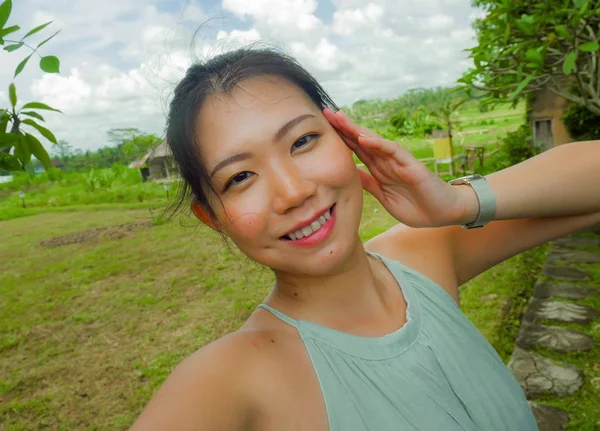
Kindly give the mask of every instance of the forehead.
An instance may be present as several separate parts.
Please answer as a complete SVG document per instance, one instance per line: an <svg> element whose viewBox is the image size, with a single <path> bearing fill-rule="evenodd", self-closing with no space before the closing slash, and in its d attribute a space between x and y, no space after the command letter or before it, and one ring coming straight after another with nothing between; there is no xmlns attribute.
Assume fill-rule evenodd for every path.
<svg viewBox="0 0 600 431"><path fill-rule="evenodd" d="M287 81L277 77L257 77L242 81L230 93L223 95L213 95L208 97L199 112L196 125L196 132L201 151L208 166L212 166L225 157L244 151L251 151L253 145L268 143L280 127L288 121L300 115L308 113L319 116L320 110L304 91Z"/></svg>

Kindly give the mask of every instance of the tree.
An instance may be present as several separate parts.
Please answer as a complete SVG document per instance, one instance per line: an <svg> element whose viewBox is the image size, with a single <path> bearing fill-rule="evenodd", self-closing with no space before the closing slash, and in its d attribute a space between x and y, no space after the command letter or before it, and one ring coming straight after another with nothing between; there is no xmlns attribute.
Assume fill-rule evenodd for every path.
<svg viewBox="0 0 600 431"><path fill-rule="evenodd" d="M517 102L524 94L546 88L569 101L586 107L596 115L600 115L600 13L600 1L593 0L474 0L473 5L485 9L486 15L475 22L474 26L477 33L478 45L469 50L475 67L466 72L460 80L472 89L484 90L486 102L509 101Z"/></svg>
<svg viewBox="0 0 600 431"><path fill-rule="evenodd" d="M73 155L73 148L67 141L61 140L60 140L54 147L52 152L54 156L62 160L64 160L70 156Z"/></svg>
<svg viewBox="0 0 600 431"><path fill-rule="evenodd" d="M461 92L462 88L458 87L454 89L445 89L447 90L442 96L437 105L435 110L431 111L432 115L442 120L447 129L450 142L452 142L452 134L454 117L457 112L458 108L470 100L463 94Z"/></svg>
<svg viewBox="0 0 600 431"><path fill-rule="evenodd" d="M33 154L48 170L50 166L50 156L37 138L23 130L23 126L27 126L37 130L43 137L56 145L57 140L52 132L34 120L45 121L41 114L36 110L60 111L40 102L31 102L23 104L20 109L17 109L18 98L15 83L11 82L8 88L11 107L4 109L0 108L0 169L11 171L24 170L31 160ZM0 44L5 52L10 53L26 47L33 51L17 65L14 73L13 80L21 73L33 55L37 54L40 58L39 66L45 73L58 73L60 68L60 60L55 56L41 56L37 50L57 35L58 31L42 41L34 48L26 42L28 38L45 29L51 22L46 23L36 27L28 32L19 40L11 40L5 38L21 29L16 25L7 26L7 22L12 11L12 0L6 0L0 4Z"/></svg>
<svg viewBox="0 0 600 431"><path fill-rule="evenodd" d="M134 136L142 134L140 130L136 128L112 128L107 133L107 138L109 142L116 146L120 145L133 138Z"/></svg>
<svg viewBox="0 0 600 431"><path fill-rule="evenodd" d="M129 158L139 159L151 150L155 148L162 142L161 138L153 134L139 134L124 142L122 145L125 155Z"/></svg>

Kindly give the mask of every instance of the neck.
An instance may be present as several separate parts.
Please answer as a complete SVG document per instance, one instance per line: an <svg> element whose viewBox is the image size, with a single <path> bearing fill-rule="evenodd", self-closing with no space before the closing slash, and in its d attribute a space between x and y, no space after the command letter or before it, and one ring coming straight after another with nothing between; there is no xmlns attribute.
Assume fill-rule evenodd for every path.
<svg viewBox="0 0 600 431"><path fill-rule="evenodd" d="M276 272L276 283L266 301L288 315L297 319L311 321L329 326L333 322L346 322L353 319L361 320L385 311L386 307L386 298L383 281L375 263L376 258L366 254L362 242L357 238L356 244L349 257L342 266L332 273L324 276L314 277L286 273L284 274Z"/></svg>

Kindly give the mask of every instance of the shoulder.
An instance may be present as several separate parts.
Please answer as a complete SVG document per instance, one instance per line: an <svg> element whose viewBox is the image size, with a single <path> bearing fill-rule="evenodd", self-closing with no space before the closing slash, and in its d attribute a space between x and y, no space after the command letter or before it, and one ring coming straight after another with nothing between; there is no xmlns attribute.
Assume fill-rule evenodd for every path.
<svg viewBox="0 0 600 431"><path fill-rule="evenodd" d="M261 385L269 380L265 357L277 355L276 349L272 347L275 335L269 331L250 329L241 329L217 340L203 347L180 363L170 375L151 400L131 430L206 429L250 429L260 406Z"/></svg>
<svg viewBox="0 0 600 431"><path fill-rule="evenodd" d="M386 257L397 261L429 278L448 292L455 301L459 304L458 282L455 269L453 251L453 240L449 230L444 228L413 228L402 224L398 224L379 235L366 242L364 246L367 250L381 254Z"/></svg>

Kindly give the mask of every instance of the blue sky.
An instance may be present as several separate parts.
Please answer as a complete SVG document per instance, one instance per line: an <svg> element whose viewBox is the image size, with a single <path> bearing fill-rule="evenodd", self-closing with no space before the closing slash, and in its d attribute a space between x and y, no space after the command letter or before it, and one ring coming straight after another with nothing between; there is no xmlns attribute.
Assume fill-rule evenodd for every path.
<svg viewBox="0 0 600 431"><path fill-rule="evenodd" d="M278 47L295 56L323 85L339 105L350 105L356 100L368 98L392 98L411 88L452 84L469 65L464 50L475 43L471 23L479 12L471 7L468 0L107 0L14 0L13 13L9 22L20 25L25 32L36 25L53 20L52 29L62 30L58 36L42 48L42 55L56 54L61 60L61 74L44 75L33 61L16 80L20 101L41 101L61 109L65 114L47 114L47 122L58 138L67 140L74 148L93 149L108 145L105 134L110 128L135 127L149 133L163 134L165 113L172 90L191 62L194 55L203 59L257 39ZM7 106L7 89L15 67L28 52L22 49L12 53L0 52L0 106ZM195 40L195 52L189 51L193 33L201 23L212 18ZM51 33L49 28L38 40Z"/></svg>

